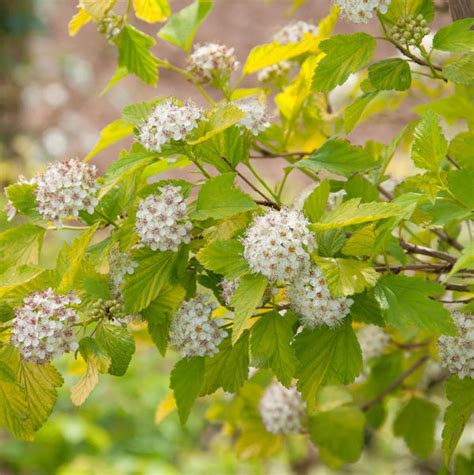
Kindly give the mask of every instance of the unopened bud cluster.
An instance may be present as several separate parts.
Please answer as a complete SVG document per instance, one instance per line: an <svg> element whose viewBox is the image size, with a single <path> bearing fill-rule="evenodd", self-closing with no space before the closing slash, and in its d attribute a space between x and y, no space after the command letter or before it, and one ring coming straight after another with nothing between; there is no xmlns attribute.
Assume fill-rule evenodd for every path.
<svg viewBox="0 0 474 475"><path fill-rule="evenodd" d="M127 319L128 315L125 311L123 303L120 299L98 299L93 303L92 308L90 314L92 318L103 319L109 322L114 323L125 323Z"/></svg>
<svg viewBox="0 0 474 475"><path fill-rule="evenodd" d="M70 159L63 162L55 162L50 164L44 173L36 179L37 187L35 191L39 211L45 220L54 221L59 227L61 224L61 220L68 217L78 217L80 212L84 210L92 214L98 202L97 198L96 167L83 163L76 159Z"/></svg>
<svg viewBox="0 0 474 475"><path fill-rule="evenodd" d="M154 250L166 251L167 250L177 251L180 244L190 242L191 238L192 223L187 219L185 198L180 191L182 189L178 186L167 185L158 189L162 193L158 195L151 195L140 201L136 215L136 231L140 238L140 242Z"/></svg>
<svg viewBox="0 0 474 475"><path fill-rule="evenodd" d="M411 15L398 21L398 23L392 28L392 38L407 47L412 46L419 46L422 42L423 38L430 33L430 29L427 25L427 20L420 14L416 16Z"/></svg>
<svg viewBox="0 0 474 475"><path fill-rule="evenodd" d="M459 336L446 336L442 335L439 339L438 344L438 349L441 362L444 367L448 369L451 373L456 374L462 379L466 377L474 378L474 316L470 314L458 312L453 312L452 317L458 329Z"/></svg>
<svg viewBox="0 0 474 475"><path fill-rule="evenodd" d="M172 100L168 99L163 102L158 104L151 113L145 120L139 128L139 141L148 151L160 152L163 145L173 140L178 141L185 139L188 134L197 126L197 121L203 118L203 113L201 109L190 100L181 106L177 105Z"/></svg>
<svg viewBox="0 0 474 475"><path fill-rule="evenodd" d="M237 126L247 130L255 136L266 129L270 126L268 115L267 116L265 105L261 103L255 98L246 98L232 103L235 106L245 114L243 118L237 123Z"/></svg>
<svg viewBox="0 0 474 475"><path fill-rule="evenodd" d="M302 424L305 412L305 404L295 387L286 388L279 383L274 383L266 389L260 401L259 410L265 427L268 432L275 434L288 434L301 432Z"/></svg>
<svg viewBox="0 0 474 475"><path fill-rule="evenodd" d="M367 23L373 16L375 11L378 11L384 15L388 10L388 6L392 0L334 0L334 3L340 7L342 13L342 17L348 21L354 23Z"/></svg>
<svg viewBox="0 0 474 475"><path fill-rule="evenodd" d="M389 335L381 328L374 325L366 325L356 333L361 348L364 361L368 361L383 354L385 350L389 345L391 340Z"/></svg>
<svg viewBox="0 0 474 475"><path fill-rule="evenodd" d="M11 342L18 349L25 360L40 364L45 364L52 359L68 352L77 350L78 346L73 333L73 325L78 322L79 317L75 310L70 306L81 302L71 294L65 295L58 295L51 289L42 291L31 294L24 299L22 306L16 309L13 324Z"/></svg>
<svg viewBox="0 0 474 475"><path fill-rule="evenodd" d="M178 311L174 314L171 325L170 334L170 344L183 355L187 357L198 356L211 356L218 353L218 347L227 334L224 330L220 328L221 320L216 318L211 318L212 312L219 306L208 301L208 297L204 295L199 295L188 301L183 302Z"/></svg>
<svg viewBox="0 0 474 475"><path fill-rule="evenodd" d="M323 274L317 266L311 266L300 273L288 287L286 291L291 307L300 317L300 321L304 327L312 330L317 326L326 325L332 328L337 327L350 311L353 300L345 297L339 298L333 298Z"/></svg>
<svg viewBox="0 0 474 475"><path fill-rule="evenodd" d="M315 245L314 237L308 228L309 223L300 211L284 208L280 210L269 210L262 216L255 217L253 223L247 230L243 240L244 250L243 256L248 263L252 271L263 274L272 282L283 281L293 281L309 263L310 259L308 252L312 250Z"/></svg>
<svg viewBox="0 0 474 475"><path fill-rule="evenodd" d="M214 43L208 43L204 45L196 45L192 54L188 57L187 64L187 69L199 83L219 82L228 80L233 71L237 69L239 65L234 53L234 49L226 46Z"/></svg>
<svg viewBox="0 0 474 475"><path fill-rule="evenodd" d="M124 20L123 16L117 15L111 12L109 12L106 16L102 17L98 23L97 27L99 32L104 35L110 43L114 43L117 38L121 33L124 26Z"/></svg>
<svg viewBox="0 0 474 475"><path fill-rule="evenodd" d="M296 21L288 24L281 29L273 36L273 40L278 42L281 44L297 43L303 40L305 34L311 34L316 35L318 32L318 27L312 24L308 23L304 21Z"/></svg>

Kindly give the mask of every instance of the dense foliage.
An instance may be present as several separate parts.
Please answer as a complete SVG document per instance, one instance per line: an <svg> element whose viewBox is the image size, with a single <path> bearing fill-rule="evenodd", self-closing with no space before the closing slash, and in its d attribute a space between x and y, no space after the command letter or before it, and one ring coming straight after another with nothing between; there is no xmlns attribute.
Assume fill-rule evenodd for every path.
<svg viewBox="0 0 474 475"><path fill-rule="evenodd" d="M6 187L7 214L13 225L0 234L0 424L20 439L31 440L50 415L64 380L52 362L66 352L85 363L82 378L70 388L72 403L82 406L103 375L124 376L135 352L135 335L145 328L162 356L170 347L181 355L170 375L171 396L163 402L162 413L177 409L181 423L186 423L195 400L221 390L232 395L216 399L211 418L236 437L236 452L245 457L264 457L280 451L288 434L303 433L319 450L320 458L332 467L359 460L366 441L364 434L377 432L387 416L386 400L397 397L400 404L393 423L393 434L404 439L414 456L427 457L433 452L436 421L443 418L443 454L449 470L456 447L474 409L474 249L470 225L473 211L474 157L474 19L458 20L431 35L429 27L435 12L432 0L338 1L319 25L298 21L275 33L274 41L254 48L245 61L240 79L233 78L240 67L233 49L221 44L192 45L196 31L212 10L211 0L197 0L173 14L166 0L134 0L122 14L114 12L115 0L82 0L68 28L73 36L87 23L94 24L118 52L118 67L105 92L130 73L154 87L162 68L187 78L208 103L204 109L188 99L159 96L124 108L122 117L105 127L96 146L82 162L75 159L50 164L42 174ZM407 99L416 101L417 119L405 125L388 144L372 141L356 146L345 137L367 118L402 104ZM157 35L182 49L187 59L185 70L153 55L154 39L132 25L132 10L139 21L166 22ZM132 148L122 151L102 177L89 161L110 145L133 136ZM41 254L50 234L64 229L78 234L60 247L54 268L44 268ZM398 150L407 149L417 172L400 182L386 172ZM355 23L380 22L380 37L362 33L332 35L338 16ZM315 183L288 202L288 176L303 173ZM284 161L277 186L271 186L258 173L255 163L276 167ZM449 404L444 413L429 394L443 383ZM380 60L373 59L377 42L391 42L394 56ZM180 169L184 179L164 179L161 174ZM242 81L255 74L256 87L241 87Z"/></svg>

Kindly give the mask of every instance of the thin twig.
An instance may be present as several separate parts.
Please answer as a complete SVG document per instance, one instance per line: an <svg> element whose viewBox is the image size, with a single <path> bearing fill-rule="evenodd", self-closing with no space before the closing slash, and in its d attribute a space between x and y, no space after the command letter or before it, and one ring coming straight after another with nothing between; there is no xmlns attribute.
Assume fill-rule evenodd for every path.
<svg viewBox="0 0 474 475"><path fill-rule="evenodd" d="M426 362L430 356L426 355L419 359L398 378L374 398L361 406L361 411L366 412L379 403L382 402L385 397L399 386L407 378Z"/></svg>
<svg viewBox="0 0 474 475"><path fill-rule="evenodd" d="M394 273L397 273L408 270L430 272L438 274L448 272L452 268L452 264L427 263L425 264L417 264L395 265L391 266L383 265L377 265L372 268L379 272L390 271Z"/></svg>
<svg viewBox="0 0 474 475"><path fill-rule="evenodd" d="M415 245L402 240L400 240L400 246L407 251L408 254L415 254L424 255L440 259L453 264L458 260L449 254L439 251L422 246Z"/></svg>

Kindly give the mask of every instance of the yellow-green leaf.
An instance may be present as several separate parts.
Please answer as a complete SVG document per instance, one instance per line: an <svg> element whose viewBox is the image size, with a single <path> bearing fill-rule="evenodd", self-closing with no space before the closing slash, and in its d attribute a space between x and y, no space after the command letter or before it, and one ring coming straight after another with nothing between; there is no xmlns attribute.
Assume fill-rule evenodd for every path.
<svg viewBox="0 0 474 475"><path fill-rule="evenodd" d="M91 152L86 156L84 160L87 161L93 157L100 152L117 142L132 134L134 129L133 125L125 123L122 119L119 119L109 124L101 131L99 140L96 144Z"/></svg>
<svg viewBox="0 0 474 475"><path fill-rule="evenodd" d="M90 15L95 18L98 19L102 18L108 11L110 11L115 4L117 0L80 0L78 5Z"/></svg>
<svg viewBox="0 0 474 475"><path fill-rule="evenodd" d="M134 0L134 7L136 16L140 19L149 23L161 22L165 21L171 12L170 7L168 0Z"/></svg>

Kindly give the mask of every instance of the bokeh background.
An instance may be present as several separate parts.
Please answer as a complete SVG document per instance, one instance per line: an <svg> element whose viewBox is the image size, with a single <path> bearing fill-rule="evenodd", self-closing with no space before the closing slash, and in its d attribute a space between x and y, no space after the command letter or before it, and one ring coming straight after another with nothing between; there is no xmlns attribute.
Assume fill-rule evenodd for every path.
<svg viewBox="0 0 474 475"><path fill-rule="evenodd" d="M174 362L173 356L163 360L145 337L137 332L138 351L127 374L124 378L104 378L83 407L77 409L70 403L68 389L77 379L78 369L70 358L60 362L67 382L61 391L58 407L33 444L16 441L0 429L0 475L21 474L97 475L126 474L174 475L319 474L334 473L318 463L317 454L309 450L304 439L291 440L283 454L265 461L242 461L237 458L230 438L222 434L220 426L211 422L206 401L199 403L186 428L180 427L176 414L156 418L157 406L167 397L169 372ZM88 25L74 38L68 37L67 24L76 11L75 0L0 0L0 188L17 179L18 174L32 175L48 161L72 157L82 158L92 149L103 127L118 117L123 106L160 94L201 100L183 79L167 71L161 71L157 92L143 85L137 78L130 76L104 95L99 96L116 68L116 52L95 30L94 25ZM216 0L214 10L198 33L196 42L217 41L233 46L242 64L253 46L270 41L273 34L289 21L292 0ZM337 473L372 474L435 474L440 460L419 463L410 456L402 442L385 434L357 465L340 469ZM360 143L372 139L383 142L389 141L415 115L408 100L358 127L351 139ZM331 0L308 0L290 17L317 22L329 12ZM185 59L181 50L158 40L154 54L182 66ZM123 143L98 155L94 161L102 171L115 158ZM451 22L446 2L439 0L435 28ZM269 179L278 176L281 164L274 160L271 165L257 164ZM395 173L402 176L407 166L402 156L395 161ZM356 26L338 23L337 32L349 33L356 30ZM172 10L176 11L191 2L186 0L171 0ZM140 28L155 36L159 26L140 23ZM378 56L396 54L388 47L377 52ZM376 33L376 23L362 27L367 31ZM4 215L0 215L0 230L7 226Z"/></svg>

